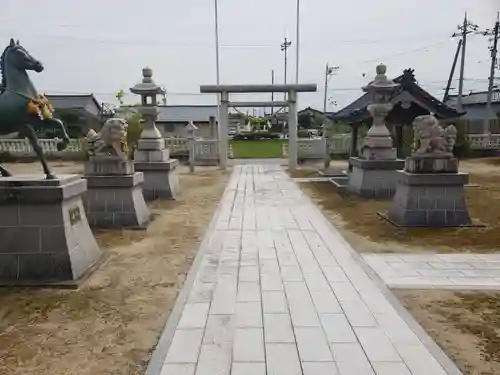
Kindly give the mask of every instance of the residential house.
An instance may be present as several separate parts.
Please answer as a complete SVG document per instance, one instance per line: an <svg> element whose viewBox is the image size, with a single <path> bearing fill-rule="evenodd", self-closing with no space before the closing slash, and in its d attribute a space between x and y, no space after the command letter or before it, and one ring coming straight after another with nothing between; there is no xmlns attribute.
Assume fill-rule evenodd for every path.
<svg viewBox="0 0 500 375"><path fill-rule="evenodd" d="M467 95L463 96L462 100L463 106L463 110L467 112L460 119L465 121L467 125L467 132L471 134L479 134L484 132L484 126L485 120L489 121L490 126L489 131L496 134L500 133L500 89L496 88L493 93L491 110L487 110L487 91L473 92ZM449 106L456 107L457 103L457 95L450 95L450 98L446 102Z"/></svg>
<svg viewBox="0 0 500 375"><path fill-rule="evenodd" d="M68 133L71 138L79 138L85 136L90 128L94 128L99 129L102 122L101 112L102 114L102 105L97 100L93 94L73 95L49 95L48 93L47 97L54 109L54 116L60 119L65 123Z"/></svg>
<svg viewBox="0 0 500 375"><path fill-rule="evenodd" d="M219 136L217 135L218 117L218 105L164 105L158 107L158 117L156 123L157 127L165 137L178 137L182 138L188 136L185 127L191 120L198 128L196 135L199 137L209 139L215 139ZM240 123L244 122L244 116L238 113L229 113L228 135L234 135L238 131L238 127Z"/></svg>

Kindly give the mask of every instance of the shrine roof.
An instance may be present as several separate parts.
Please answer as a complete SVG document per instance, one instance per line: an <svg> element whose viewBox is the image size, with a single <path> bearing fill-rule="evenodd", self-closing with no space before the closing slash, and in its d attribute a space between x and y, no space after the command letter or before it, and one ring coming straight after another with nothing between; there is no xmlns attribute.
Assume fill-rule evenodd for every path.
<svg viewBox="0 0 500 375"><path fill-rule="evenodd" d="M398 96L404 92L410 94L412 100L420 106L425 107L428 111L433 113L438 119L446 119L457 118L463 115L464 113L459 112L454 108L444 103L440 100L436 98L420 86L417 82L415 78L413 69L405 69L402 74L393 80L401 86L397 90L393 95L391 101L394 104L398 103ZM370 94L366 93L353 102L339 111L332 114L328 117L334 121L344 121L349 123L360 122L370 117L366 107L371 103Z"/></svg>

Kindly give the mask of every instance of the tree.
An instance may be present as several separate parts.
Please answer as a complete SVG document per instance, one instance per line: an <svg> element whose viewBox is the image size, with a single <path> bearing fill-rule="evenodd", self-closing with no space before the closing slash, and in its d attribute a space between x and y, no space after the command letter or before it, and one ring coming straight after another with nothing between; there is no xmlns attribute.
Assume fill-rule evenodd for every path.
<svg viewBox="0 0 500 375"><path fill-rule="evenodd" d="M138 113L133 113L127 120L128 125L127 138L127 143L130 150L134 150L140 138L143 128L143 120L142 115Z"/></svg>
<svg viewBox="0 0 500 375"><path fill-rule="evenodd" d="M124 105L124 98L125 94L123 89L120 89L116 94L115 96L118 101L119 101L120 105Z"/></svg>

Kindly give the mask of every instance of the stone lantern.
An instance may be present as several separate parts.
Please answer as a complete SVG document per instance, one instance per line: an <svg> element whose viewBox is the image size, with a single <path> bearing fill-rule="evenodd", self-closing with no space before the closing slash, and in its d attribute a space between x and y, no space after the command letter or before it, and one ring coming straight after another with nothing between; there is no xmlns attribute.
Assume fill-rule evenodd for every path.
<svg viewBox="0 0 500 375"><path fill-rule="evenodd" d="M144 121L144 127L138 142L137 148L134 153L134 160L135 170L144 173L144 180L143 191L144 197L148 200L152 200L160 198L173 199L178 195L179 186L178 181L178 177L175 171L178 165L178 160L170 159L170 154L165 145L165 141L155 124L158 114L157 99L157 95L164 93L163 89L155 83L152 77L153 73L151 68L146 67L142 70L143 80L130 89L131 92L141 96L141 106L137 108Z"/></svg>
<svg viewBox="0 0 500 375"><path fill-rule="evenodd" d="M372 103L368 105L367 109L373 119L373 123L366 135L362 149L362 157L366 159L396 159L396 150L393 146L391 135L385 124L385 118L393 108L393 104L389 101L400 85L387 78L386 73L386 66L381 64L376 67L376 78L366 86L362 88L364 92L368 93Z"/></svg>
<svg viewBox="0 0 500 375"><path fill-rule="evenodd" d="M376 75L373 81L361 89L369 95L371 103L366 107L373 119L373 123L364 140L362 148L361 157L351 157L349 160L352 170L349 176L348 190L366 198L377 198L390 197L394 195L398 176L396 171L404 168L404 160L397 159L397 151L394 147L391 135L385 124L385 119L394 106L390 100L399 88L398 84L387 78L385 65L381 64L376 67Z"/></svg>

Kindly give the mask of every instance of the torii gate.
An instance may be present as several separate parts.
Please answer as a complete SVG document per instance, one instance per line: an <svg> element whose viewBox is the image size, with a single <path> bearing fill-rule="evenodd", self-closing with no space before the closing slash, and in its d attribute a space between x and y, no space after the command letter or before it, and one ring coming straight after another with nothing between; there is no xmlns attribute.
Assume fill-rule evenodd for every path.
<svg viewBox="0 0 500 375"><path fill-rule="evenodd" d="M317 84L268 84L266 85L204 85L200 86L200 93L215 93L220 94L220 99L218 126L219 142L219 158L220 168L224 170L227 168L228 146L228 129L229 107L288 107L288 123L289 135L288 158L288 165L290 170L294 170L297 166L297 129L298 125L297 92L317 92ZM287 101L252 102L230 102L229 97L229 93L287 93Z"/></svg>

